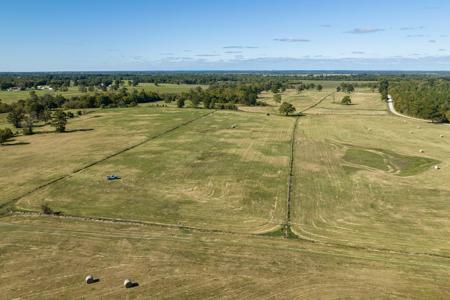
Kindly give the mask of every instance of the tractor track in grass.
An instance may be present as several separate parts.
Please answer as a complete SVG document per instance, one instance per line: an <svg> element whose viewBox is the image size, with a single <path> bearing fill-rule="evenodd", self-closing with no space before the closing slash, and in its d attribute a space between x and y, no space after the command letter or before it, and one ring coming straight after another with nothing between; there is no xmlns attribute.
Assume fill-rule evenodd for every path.
<svg viewBox="0 0 450 300"><path fill-rule="evenodd" d="M295 117L294 125L292 131L290 142L290 149L289 158L287 187L286 208L285 219L283 224L279 224L272 228L259 233L262 234L267 234L276 231L281 228L285 237L290 237L293 233L291 229L291 207L293 188L293 178L294 162L295 146L297 143L296 138L296 134L300 116L301 118L301 113L306 112L306 111L315 107L321 103L327 98L334 94L333 92L321 98L313 104L299 111L300 114Z"/></svg>
<svg viewBox="0 0 450 300"><path fill-rule="evenodd" d="M123 153L136 148L172 132L180 128L212 114L216 111L213 110L198 117L187 121L180 124L174 127L170 128L150 137L145 139L142 141L122 149L106 156L100 159L90 163L80 168L78 168L67 174L61 176L48 182L42 184L24 193L5 202L0 205L0 210L1 210L13 205L21 199L42 189L74 175L93 166L103 162L109 159L119 155Z"/></svg>
<svg viewBox="0 0 450 300"><path fill-rule="evenodd" d="M293 188L294 164L294 156L297 142L296 137L297 128L299 123L300 114L295 119L291 140L290 151L287 195L285 220L284 224L277 224L275 228L282 226L284 237L292 237L300 242L321 245L344 249L351 249L373 253L377 253L391 255L398 255L412 257L431 257L445 259L450 259L450 255L422 252L413 252L383 248L377 248L346 244L344 243L325 242L304 237L291 228L292 223L291 218L291 208ZM218 229L197 227L180 224L174 224L134 220L113 218L87 216L65 215L45 215L39 212L33 211L13 211L8 214L3 214L3 217L9 216L24 217L38 217L57 218L85 222L93 222L110 223L126 225L148 226L164 228L168 228L215 234L219 234L276 239L280 237L265 235L273 230L256 233L249 233ZM214 113L216 111L211 111L201 116L178 125L133 145L116 152L65 175L37 187L13 199L6 203L0 205L0 209L15 203L22 198L50 185L69 177L88 168L160 137L182 127ZM303 113L317 106L333 93L325 96L312 105L299 112Z"/></svg>
<svg viewBox="0 0 450 300"><path fill-rule="evenodd" d="M219 229L195 227L179 224L173 224L124 219L86 216L66 215L47 215L34 211L16 211L4 216L25 217L35 217L44 218L63 219L75 221L86 222L110 223L111 224L125 225L144 226L183 230L188 230L194 232L228 235L247 237L256 237L266 239L278 239L281 237L265 235L258 233L230 231ZM304 237L290 228L288 234L295 235L294 240L305 243L319 245L336 248L337 249L350 249L372 253L377 253L389 255L395 255L413 257L430 257L450 260L450 255L422 252L411 252L386 248L380 248L368 247L338 243L320 241ZM19 224L7 223L0 223L0 225L14 226Z"/></svg>
<svg viewBox="0 0 450 300"><path fill-rule="evenodd" d="M291 228L291 212L293 188L294 164L295 151L297 142L296 137L297 129L299 121L300 115L297 115L295 119L294 125L292 131L290 146L289 161L289 165L287 190L286 205L286 211L285 222L283 226L283 232L285 237L288 238L292 236L293 232ZM300 113L303 113L310 109L314 108L321 103L327 98L334 94L333 92L321 98L315 103L307 107L300 111Z"/></svg>

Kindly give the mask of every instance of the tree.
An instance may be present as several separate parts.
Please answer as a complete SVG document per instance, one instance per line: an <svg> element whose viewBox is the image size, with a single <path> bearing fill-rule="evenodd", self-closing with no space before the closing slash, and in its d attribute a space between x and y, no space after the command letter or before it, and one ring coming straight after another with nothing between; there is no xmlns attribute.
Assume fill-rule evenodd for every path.
<svg viewBox="0 0 450 300"><path fill-rule="evenodd" d="M322 91L323 87L322 85L318 84L316 87L317 91Z"/></svg>
<svg viewBox="0 0 450 300"><path fill-rule="evenodd" d="M24 111L22 107L17 105L15 105L8 114L7 117L7 121L12 124L15 128L20 128L21 126L21 122L23 121L25 114L24 116Z"/></svg>
<svg viewBox="0 0 450 300"><path fill-rule="evenodd" d="M276 93L275 95L274 93L273 99L275 102L280 103L281 103L282 98L281 94Z"/></svg>
<svg viewBox="0 0 450 300"><path fill-rule="evenodd" d="M336 92L341 92L341 88L339 85L336 89Z"/></svg>
<svg viewBox="0 0 450 300"><path fill-rule="evenodd" d="M199 94L195 93L194 93L190 99L191 101L192 107L197 108L200 102L200 98Z"/></svg>
<svg viewBox="0 0 450 300"><path fill-rule="evenodd" d="M31 114L26 116L25 115L23 122L22 129L23 127L23 134L26 135L32 135L33 133L33 125L34 119Z"/></svg>
<svg viewBox="0 0 450 300"><path fill-rule="evenodd" d="M382 100L386 100L388 95L389 86L389 82L387 80L383 80L379 83L379 87L378 89L381 95Z"/></svg>
<svg viewBox="0 0 450 300"><path fill-rule="evenodd" d="M8 140L14 136L13 132L8 128L4 128L6 129L0 129L0 143L1 145L8 141Z"/></svg>
<svg viewBox="0 0 450 300"><path fill-rule="evenodd" d="M348 96L343 97L341 101L341 104L346 105L351 105L352 103L350 96L346 95Z"/></svg>
<svg viewBox="0 0 450 300"><path fill-rule="evenodd" d="M66 127L67 121L67 116L65 112L61 110L57 110L53 113L51 123L52 128L53 127L55 127L57 133L58 132L64 132Z"/></svg>
<svg viewBox="0 0 450 300"><path fill-rule="evenodd" d="M213 100L212 102L210 97L205 97L202 102L203 102L204 109L205 108L212 108Z"/></svg>
<svg viewBox="0 0 450 300"><path fill-rule="evenodd" d="M349 83L342 82L340 86L341 90L342 91L346 93L350 93L354 92L355 89L353 84Z"/></svg>
<svg viewBox="0 0 450 300"><path fill-rule="evenodd" d="M47 122L50 120L51 120L51 111L49 109L45 109L43 112L41 117L42 121Z"/></svg>
<svg viewBox="0 0 450 300"><path fill-rule="evenodd" d="M283 102L279 108L280 115L281 114L285 114L285 116L288 116L288 114L296 111L295 107L291 104L287 102Z"/></svg>
<svg viewBox="0 0 450 300"><path fill-rule="evenodd" d="M183 108L185 104L185 100L181 97L177 99L176 104L178 108Z"/></svg>
<svg viewBox="0 0 450 300"><path fill-rule="evenodd" d="M10 111L11 110L11 106L5 103L4 104L0 98L0 113L6 113Z"/></svg>

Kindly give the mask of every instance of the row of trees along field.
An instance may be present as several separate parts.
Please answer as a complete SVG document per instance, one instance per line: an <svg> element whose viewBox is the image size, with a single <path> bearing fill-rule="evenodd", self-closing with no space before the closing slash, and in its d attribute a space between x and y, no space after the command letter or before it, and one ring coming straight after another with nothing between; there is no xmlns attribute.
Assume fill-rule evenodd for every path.
<svg viewBox="0 0 450 300"><path fill-rule="evenodd" d="M154 102L163 100L168 103L181 100L189 100L195 108L202 103L205 108L214 108L216 103L256 105L258 94L264 90L270 90L277 91L286 89L287 84L276 81L268 81L260 83L228 83L226 84L222 83L210 85L206 90L199 87L192 89L188 92L177 94L160 93L133 89L129 90L125 87L105 92L98 91L92 94L84 94L76 96L68 97L58 94L54 95L50 94L39 96L33 91L30 92L30 97L25 100L20 100L16 103L10 105L0 102L0 113L4 113L23 108L29 108L35 112L37 116L41 115L46 109L64 108L65 109L90 108L109 107L122 107L133 106L139 103L143 103Z"/></svg>
<svg viewBox="0 0 450 300"><path fill-rule="evenodd" d="M206 108L229 109L237 109L236 104L252 105L256 105L258 94L265 89L272 89L277 90L286 88L282 85L274 84L270 82L254 84L215 84L206 89L199 87L192 89L188 92L180 94L160 94L153 92L138 91L134 88L130 93L126 87L121 88L117 91L100 92L67 98L61 95L55 95L47 94L39 96L33 90L28 98L9 105L4 103L0 103L1 112L8 112L7 121L12 124L15 128L22 128L23 134L33 134L33 128L35 124L40 122L47 123L55 127L56 131L63 132L68 118L75 116L72 112L65 113L62 109L74 109L135 106L139 103L155 102L163 100L167 102L175 101L178 107L184 107L186 100L190 101L193 107L197 107L201 104ZM8 135L2 131L3 137ZM4 142L8 138L3 138Z"/></svg>
<svg viewBox="0 0 450 300"><path fill-rule="evenodd" d="M288 82L293 83L303 80L325 80L352 81L372 81L377 80L376 74L358 74L348 75L336 74L332 75L277 72L129 72L81 73L74 72L72 73L6 73L0 74L0 90L16 89L20 90L35 89L39 86L48 86L55 90L63 91L72 86L79 87L83 89L91 87L104 90L111 85L116 87L130 85L136 86L140 83L155 83L192 84L207 85L221 83L242 83L246 84L276 82L283 84Z"/></svg>
<svg viewBox="0 0 450 300"><path fill-rule="evenodd" d="M393 81L389 83L389 94L393 97L396 110L397 110L408 115L426 119L430 119L434 122L449 122L450 118L450 108L449 104L450 98L450 82L439 79L428 79L426 80L407 80Z"/></svg>

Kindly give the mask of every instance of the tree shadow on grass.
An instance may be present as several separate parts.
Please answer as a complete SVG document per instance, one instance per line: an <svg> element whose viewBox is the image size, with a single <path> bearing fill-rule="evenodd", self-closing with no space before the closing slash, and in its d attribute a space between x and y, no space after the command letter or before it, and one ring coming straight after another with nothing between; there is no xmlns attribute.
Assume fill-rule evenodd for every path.
<svg viewBox="0 0 450 300"><path fill-rule="evenodd" d="M78 129L66 130L65 133L79 132L83 132L92 131L95 129L91 128L85 128L83 129Z"/></svg>
<svg viewBox="0 0 450 300"><path fill-rule="evenodd" d="M66 133L83 132L91 131L95 130L92 128L83 128L81 129L77 129L67 130L63 132L61 132L62 134ZM41 134L58 133L54 130L47 130L45 131L40 131L33 133L36 134Z"/></svg>
<svg viewBox="0 0 450 300"><path fill-rule="evenodd" d="M17 140L14 139L10 140L0 146L18 146L31 144L29 142L19 141L15 141Z"/></svg>

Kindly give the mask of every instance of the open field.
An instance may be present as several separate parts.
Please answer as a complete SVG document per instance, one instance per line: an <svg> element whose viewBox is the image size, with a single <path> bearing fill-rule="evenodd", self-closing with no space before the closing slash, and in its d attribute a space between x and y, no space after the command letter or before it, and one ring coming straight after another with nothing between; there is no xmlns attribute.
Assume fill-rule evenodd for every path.
<svg viewBox="0 0 450 300"><path fill-rule="evenodd" d="M253 108L241 107L241 111L221 111L151 107L147 105L121 109L99 109L69 121L68 133L54 134L46 127L38 128L39 134L15 138L9 146L1 147L0 203L17 212L0 217L0 263L2 270L0 292L6 298L22 297L35 299L84 297L91 298L158 298L333 299L390 298L445 299L450 297L450 188L449 127L401 119L388 113L378 94L363 88L352 94L353 106L335 104L344 94L335 93L335 87L330 86L321 91L285 91L282 96L307 115L298 117L278 117L270 92L261 95L270 106ZM64 216L45 216L38 213L44 203ZM126 290L122 286L123 280L129 277L137 281L140 287ZM90 273L101 278L100 282L87 286L82 279ZM104 177L111 174L121 175L122 179L108 183ZM290 238L285 238L285 224L290 230Z"/></svg>
<svg viewBox="0 0 450 300"><path fill-rule="evenodd" d="M37 128L37 134L30 136L20 136L6 146L1 146L0 157L2 164L2 171L0 175L0 205L45 183L59 178L87 165L119 151L186 122L202 116L208 112L200 110L177 110L166 108L140 108L114 109L100 110L69 121L68 132L60 134L54 133L49 126Z"/></svg>
<svg viewBox="0 0 450 300"><path fill-rule="evenodd" d="M317 85L319 84L323 86L324 89L334 89L342 83L351 83L355 85L374 84L376 84L376 81L361 81L343 80L302 80L300 81L306 84L313 83ZM368 88L363 88L366 89Z"/></svg>
<svg viewBox="0 0 450 300"><path fill-rule="evenodd" d="M450 293L449 283L450 261L437 258L389 254L312 244L288 239L215 233L207 233L148 226L132 226L107 223L81 222L44 217L10 217L0 219L2 280L0 291L5 298L56 299L77 297L119 299L127 298L202 299L206 298L247 299L315 299L372 298L376 299L399 298L419 298L426 299L447 298ZM131 278L139 283L139 287L125 290L122 286L123 278ZM88 273L100 278L100 282L87 286L83 280Z"/></svg>
<svg viewBox="0 0 450 300"><path fill-rule="evenodd" d="M324 89L320 92L316 91L317 90L304 91L300 93L293 89L289 89L281 93L280 93L282 98L281 102L287 102L292 103L299 112L310 107L315 104L322 99L328 96L332 96L335 91L335 89L328 88L330 89ZM277 103L273 100L274 94L271 92L264 92L260 94L260 95L258 100L267 104L267 106L255 106L251 107L247 106L239 106L240 111L263 113L278 114L278 109L279 103Z"/></svg>
<svg viewBox="0 0 450 300"><path fill-rule="evenodd" d="M52 209L73 215L121 218L153 222L176 223L190 226L239 231L257 231L268 226L273 227L272 223L282 223L285 202L290 132L293 125L293 119L274 116L261 119L261 116L230 112L217 112L204 118L129 151L94 166L86 170L21 199L16 206L22 209L38 210L43 203L47 203ZM121 174L122 180L115 182L107 182L104 177L109 174Z"/></svg>
<svg viewBox="0 0 450 300"><path fill-rule="evenodd" d="M311 110L317 115L310 115L301 119L297 137L298 142L295 158L298 162L295 166L295 189L293 207L294 230L303 237L326 242L375 248L387 248L396 250L444 255L450 255L450 242L447 237L450 233L450 189L447 183L450 179L450 161L448 154L450 150L449 133L447 127L402 119L385 113L381 115L380 111L385 109L385 104L375 98L370 100L364 94L354 94L353 97L358 105L348 106L333 110L333 114L319 115L323 108L333 106L326 102ZM434 170L434 165L439 165L442 169ZM370 105L363 103L373 101Z"/></svg>
<svg viewBox="0 0 450 300"><path fill-rule="evenodd" d="M201 85L179 84L160 84L156 85L152 83L139 83L137 87L125 86L130 90L135 89L139 91L141 90L150 91L161 93L179 93L186 92L195 87L200 86L204 88L208 86ZM10 104L19 100L24 100L28 98L31 90L27 90L25 91L0 91L0 99L3 101L1 102ZM79 91L78 87L72 86L66 91L59 91L39 90L35 90L36 94L40 96L47 94L55 95L59 94L65 97L69 98L74 96L78 96L86 94L92 94L96 92L88 92L84 93ZM97 93L102 91L97 89Z"/></svg>
<svg viewBox="0 0 450 300"><path fill-rule="evenodd" d="M197 87L207 88L209 86L205 85L183 84L168 84L170 83L165 84L161 83L157 85L156 85L152 83L139 83L138 87L134 87L135 89L140 90L151 91L161 93L169 93L173 94L178 93L187 92L191 89Z"/></svg>

